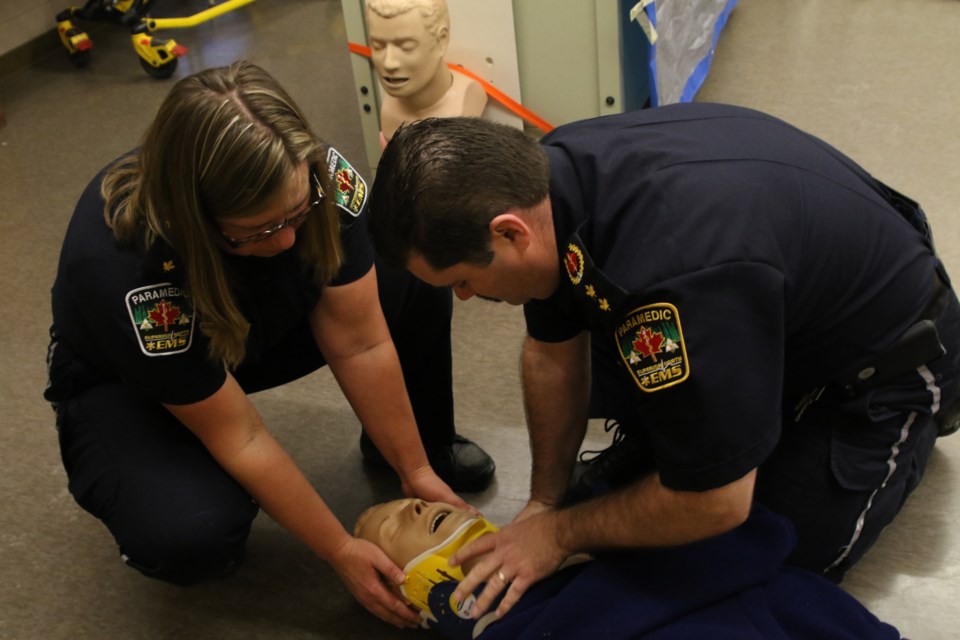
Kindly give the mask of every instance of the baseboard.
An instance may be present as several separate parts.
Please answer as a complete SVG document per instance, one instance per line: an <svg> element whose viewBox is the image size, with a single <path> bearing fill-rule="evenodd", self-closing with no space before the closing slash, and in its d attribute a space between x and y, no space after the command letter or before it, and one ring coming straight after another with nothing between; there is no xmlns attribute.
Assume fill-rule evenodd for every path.
<svg viewBox="0 0 960 640"><path fill-rule="evenodd" d="M55 25L49 30L31 39L0 56L0 80L16 71L30 65L38 60L51 54L62 48Z"/></svg>

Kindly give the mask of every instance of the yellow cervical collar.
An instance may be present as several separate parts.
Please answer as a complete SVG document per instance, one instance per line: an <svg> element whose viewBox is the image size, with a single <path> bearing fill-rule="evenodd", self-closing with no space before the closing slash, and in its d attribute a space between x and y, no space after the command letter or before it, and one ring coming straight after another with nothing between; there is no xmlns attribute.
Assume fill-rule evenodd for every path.
<svg viewBox="0 0 960 640"><path fill-rule="evenodd" d="M462 580L464 576L461 566L451 567L448 563L449 557L468 543L484 534L496 532L498 528L484 518L478 517L463 524L445 540L437 546L422 553L408 562L404 569L406 574L405 582L401 587L401 592L408 601L416 606L423 612L430 613L428 601L429 593L433 586L441 582Z"/></svg>

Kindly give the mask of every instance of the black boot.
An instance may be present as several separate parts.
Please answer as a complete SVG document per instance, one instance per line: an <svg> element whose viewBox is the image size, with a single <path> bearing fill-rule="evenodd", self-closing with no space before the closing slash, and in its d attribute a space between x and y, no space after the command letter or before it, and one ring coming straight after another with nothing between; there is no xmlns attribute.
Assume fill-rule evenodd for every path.
<svg viewBox="0 0 960 640"><path fill-rule="evenodd" d="M495 470L495 464L492 458L478 445L463 436L455 435L453 443L449 445L431 448L426 451L429 462L436 473L443 480L456 492L472 493L484 491L491 483ZM360 449L365 463L381 467L390 467L386 460L366 434L362 432L360 440Z"/></svg>
<svg viewBox="0 0 960 640"><path fill-rule="evenodd" d="M646 439L612 419L608 419L603 427L606 432L614 431L613 440L609 447L601 451L583 451L575 465L564 501L565 505L580 502L596 495L626 484L650 472L653 465L652 451Z"/></svg>

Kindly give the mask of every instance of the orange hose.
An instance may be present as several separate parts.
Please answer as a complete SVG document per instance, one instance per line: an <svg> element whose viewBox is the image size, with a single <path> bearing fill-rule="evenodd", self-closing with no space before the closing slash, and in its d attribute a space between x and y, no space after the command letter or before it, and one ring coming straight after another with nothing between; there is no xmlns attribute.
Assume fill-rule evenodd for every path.
<svg viewBox="0 0 960 640"><path fill-rule="evenodd" d="M448 63L448 67L452 70L462 74L478 83L488 95L516 115L546 133L550 132L554 127L546 121L480 77L460 65ZM371 57L371 51L369 47L348 41L348 47L351 52L368 58Z"/></svg>

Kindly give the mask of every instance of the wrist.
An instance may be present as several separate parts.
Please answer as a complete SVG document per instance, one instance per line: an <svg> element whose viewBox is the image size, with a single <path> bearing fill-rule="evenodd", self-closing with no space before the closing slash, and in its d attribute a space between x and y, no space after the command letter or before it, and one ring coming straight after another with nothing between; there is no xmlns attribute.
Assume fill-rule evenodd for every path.
<svg viewBox="0 0 960 640"><path fill-rule="evenodd" d="M524 520L528 520L535 528L537 539L543 542L545 548L553 550L557 555L558 564L562 563L575 554L577 550L572 543L572 537L569 533L570 525L568 510L543 506L539 503L531 508L528 504L528 512Z"/></svg>
<svg viewBox="0 0 960 640"><path fill-rule="evenodd" d="M323 536L321 540L311 541L308 545L318 557L329 564L334 565L338 564L338 559L348 550L351 543L355 538L348 533L345 529L341 529L341 531L332 536Z"/></svg>
<svg viewBox="0 0 960 640"><path fill-rule="evenodd" d="M573 532L573 518L570 518L570 509L555 509L551 508L542 515L549 520L548 531L555 546L562 551L565 557L568 557L580 550L575 543Z"/></svg>
<svg viewBox="0 0 960 640"><path fill-rule="evenodd" d="M526 507L541 510L552 510L557 508L561 502L561 500L551 498L544 495L537 494L533 494L528 500Z"/></svg>
<svg viewBox="0 0 960 640"><path fill-rule="evenodd" d="M424 460L418 463L413 463L397 470L397 472L403 485L414 486L424 481L438 476L428 461Z"/></svg>

